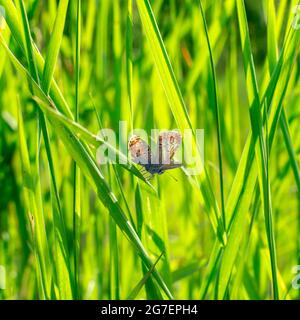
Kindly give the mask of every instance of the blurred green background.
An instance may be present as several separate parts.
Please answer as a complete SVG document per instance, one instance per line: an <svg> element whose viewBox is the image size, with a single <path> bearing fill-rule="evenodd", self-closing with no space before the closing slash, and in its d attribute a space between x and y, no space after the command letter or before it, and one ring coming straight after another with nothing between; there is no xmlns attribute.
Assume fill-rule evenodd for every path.
<svg viewBox="0 0 300 320"><path fill-rule="evenodd" d="M191 0L120 0L20 1L0 0L0 5L6 9L6 28L1 31L0 50L0 263L6 270L6 288L0 291L1 299L158 299L162 298L189 299L299 299L299 289L293 287L293 266L300 264L300 239L299 108L299 34L292 27L294 1L207 0L202 2ZM128 128L143 128L150 134L152 128L165 129L184 128L188 122L193 129L205 129L205 169L200 176L187 177L182 169L172 170L175 180L167 174L156 176L149 183L140 176L135 166L107 165L96 168L96 135L100 126L119 131L119 121L128 121ZM127 142L127 131L122 138Z"/></svg>

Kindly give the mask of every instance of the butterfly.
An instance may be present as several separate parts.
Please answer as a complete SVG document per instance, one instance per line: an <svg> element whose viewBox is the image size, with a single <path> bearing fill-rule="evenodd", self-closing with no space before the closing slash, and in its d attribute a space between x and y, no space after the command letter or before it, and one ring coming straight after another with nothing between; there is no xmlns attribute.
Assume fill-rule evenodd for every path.
<svg viewBox="0 0 300 320"><path fill-rule="evenodd" d="M142 173L146 171L149 175L144 177L147 179L152 178L154 174L163 174L167 170L178 168L183 164L174 162L174 156L176 151L181 144L182 140L181 134L177 131L173 130L174 131L166 131L159 134L155 152L153 152L148 144L142 139L138 135L133 135L129 140L128 145L128 149L130 150L132 161L142 166L144 170Z"/></svg>

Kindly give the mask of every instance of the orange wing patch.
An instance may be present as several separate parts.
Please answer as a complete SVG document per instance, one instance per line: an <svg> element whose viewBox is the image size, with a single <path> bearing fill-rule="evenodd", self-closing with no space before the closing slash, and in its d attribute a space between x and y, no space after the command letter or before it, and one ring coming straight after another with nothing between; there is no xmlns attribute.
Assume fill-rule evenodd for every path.
<svg viewBox="0 0 300 320"><path fill-rule="evenodd" d="M140 164L146 164L150 163L151 151L149 145L142 139L138 136L135 135L130 138L128 143L128 147L130 151L133 162Z"/></svg>

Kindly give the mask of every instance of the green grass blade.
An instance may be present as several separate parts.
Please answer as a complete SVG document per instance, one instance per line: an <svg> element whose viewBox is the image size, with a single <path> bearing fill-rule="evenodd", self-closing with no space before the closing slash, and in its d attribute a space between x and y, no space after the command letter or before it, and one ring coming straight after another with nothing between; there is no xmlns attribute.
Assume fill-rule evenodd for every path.
<svg viewBox="0 0 300 320"><path fill-rule="evenodd" d="M132 56L132 49L133 41L132 28L133 24L132 7L132 0L127 0L127 12L126 33L126 74L128 98L129 102L130 116L131 130L133 130L133 103L132 99L133 95L132 93L133 87L132 78L133 78L132 74L133 70L132 61L133 57Z"/></svg>
<svg viewBox="0 0 300 320"><path fill-rule="evenodd" d="M49 268L47 256L48 249L47 248L47 240L45 234L45 230L44 219L39 209L36 191L36 183L33 178L33 174L30 162L28 149L26 139L24 125L21 108L19 106L18 123L18 130L21 162L23 174L24 187L28 196L30 207L28 211L28 218L30 223L36 260L36 266L39 291L39 297L42 299L50 299L50 289Z"/></svg>
<svg viewBox="0 0 300 320"><path fill-rule="evenodd" d="M48 115L51 125L64 144L66 148L72 157L77 163L81 170L95 189L99 198L117 224L121 231L125 234L139 254L144 264L150 268L153 264L140 239L124 213L116 197L105 180L95 162L91 157L90 153L86 148L84 144L78 140L76 136L65 126L53 118L49 118L50 112ZM40 96L43 102L47 104L47 98L41 89L30 76L25 68L20 63L5 44L3 38L0 34L1 42L11 60L20 73L31 80L31 82L36 91L36 94ZM173 297L169 289L156 269L153 273L155 279L166 295L170 299Z"/></svg>
<svg viewBox="0 0 300 320"><path fill-rule="evenodd" d="M276 20L274 2L273 0L268 0L268 23L269 21L268 28L268 53L269 73L272 74L275 68L278 56L277 49L277 37L275 25L275 18ZM290 159L291 166L293 171L297 187L300 193L300 173L294 148L290 134L289 125L288 123L285 109L283 107L280 117L280 127L282 131L284 138L285 143ZM282 2L285 3L285 1Z"/></svg>
<svg viewBox="0 0 300 320"><path fill-rule="evenodd" d="M55 241L56 263L56 269L58 280L58 286L60 294L60 298L65 299L72 297L70 278L69 272L70 270L69 261L69 257L66 244L66 234L60 201L54 168L54 166L48 130L44 114L39 109L37 105L36 105L39 115L39 122L43 134L50 172L53 188L51 189L54 194L56 204L53 206L54 226L54 231L56 239ZM21 13L27 47L27 57L29 69L29 72L35 81L40 84L32 42L29 24L23 0L19 0L19 5Z"/></svg>
<svg viewBox="0 0 300 320"><path fill-rule="evenodd" d="M128 300L133 300L136 298L143 287L153 272L157 264L163 255L163 252L162 252L153 265L148 271L148 272L145 273L143 277L139 282L134 288L130 294L129 295L127 299Z"/></svg>
<svg viewBox="0 0 300 320"><path fill-rule="evenodd" d="M49 45L45 61L42 82L42 87L45 92L49 93L56 65L62 39L66 16L69 0L61 0L59 3L58 10L51 36Z"/></svg>
<svg viewBox="0 0 300 320"><path fill-rule="evenodd" d="M253 168L254 152L255 143L250 135L247 140L240 162L227 202L226 211L229 216L231 216L231 221L229 227L231 230L230 235L222 261L223 260L225 278L221 278L223 281L223 294L228 283L235 257L233 253L237 253L239 244L238 237L239 230L238 225L244 221L242 216L251 203L243 200L248 199L245 190L254 190L256 180L255 176L256 174ZM286 89L296 52L297 44L299 40L298 33L293 40L293 33L289 33L275 69L270 80L268 87L264 95L268 105L269 114L269 144L271 148L275 132L279 117L283 99L286 93ZM271 102L273 107L271 111ZM224 260L228 260L225 264ZM232 231L233 227L235 231ZM214 252L212 255L216 255Z"/></svg>
<svg viewBox="0 0 300 320"><path fill-rule="evenodd" d="M75 284L75 290L77 298L81 297L80 296L79 287L79 267L80 245L80 238L81 236L80 231L81 209L81 175L76 163L74 161L73 184L73 226L74 248L74 262ZM78 122L79 120L79 93L80 71L80 59L81 37L81 0L77 0L76 38L75 53L75 76L76 74L75 83L75 121Z"/></svg>
<svg viewBox="0 0 300 320"><path fill-rule="evenodd" d="M148 0L136 0L137 5L143 26L157 70L171 109L178 127L182 132L186 129L193 129L191 123L182 95L174 73L170 61L150 4ZM194 141L193 149L195 150L197 158L196 162L201 165L201 173L199 177L199 184L207 211L214 230L222 243L226 242L226 237L221 216L213 192L209 178L203 165L199 151Z"/></svg>
<svg viewBox="0 0 300 320"><path fill-rule="evenodd" d="M277 40L276 19L276 14L275 5L273 0L267 0L267 14L268 24L267 31L268 51L268 62L271 69L273 70L276 64L277 60L277 44L276 46Z"/></svg>
<svg viewBox="0 0 300 320"><path fill-rule="evenodd" d="M254 138L258 137L259 145L256 149L257 166L259 174L258 175L260 184L261 196L264 206L264 210L266 225L266 230L269 241L270 258L272 267L273 282L273 290L274 298L278 299L279 294L278 291L277 268L275 245L275 240L273 230L272 212L270 198L270 190L268 178L268 167L267 160L268 156L264 139L259 95L255 69L253 59L250 41L250 37L248 27L244 1L237 1L237 9L238 13L240 30L242 47L243 51L245 70L247 82L248 95L250 107L250 114L252 131ZM273 54L271 58L275 59Z"/></svg>
<svg viewBox="0 0 300 320"><path fill-rule="evenodd" d="M22 50L23 54L26 55L26 44L24 32L22 30L22 24L21 26L18 13L12 1L0 0L0 4L5 8L6 12L6 20L9 27L13 36L16 40ZM56 82L52 78L51 80L52 82L50 88L50 95L54 102L60 107L61 107L60 111L72 119L73 117L69 107L60 90ZM44 66L45 65L44 60L38 49L36 45L33 45L36 62L40 80L43 76Z"/></svg>
<svg viewBox="0 0 300 320"><path fill-rule="evenodd" d="M280 125L283 133L286 146L289 155L289 159L294 175L296 184L298 191L299 194L300 192L300 171L297 159L295 147L294 149L292 141L288 122L288 121L285 113L283 109L280 119Z"/></svg>
<svg viewBox="0 0 300 320"><path fill-rule="evenodd" d="M206 39L209 52L210 61L213 81L213 89L214 97L213 95L215 110L214 109L215 114L217 134L218 155L219 167L220 192L221 196L221 205L222 215L224 230L226 230L226 220L225 207L224 192L223 171L222 148L221 150L222 142L221 132L220 119L220 110L218 102L217 89L216 74L211 46L209 38L208 29L205 16L202 5L201 0L198 0L203 21L205 32Z"/></svg>

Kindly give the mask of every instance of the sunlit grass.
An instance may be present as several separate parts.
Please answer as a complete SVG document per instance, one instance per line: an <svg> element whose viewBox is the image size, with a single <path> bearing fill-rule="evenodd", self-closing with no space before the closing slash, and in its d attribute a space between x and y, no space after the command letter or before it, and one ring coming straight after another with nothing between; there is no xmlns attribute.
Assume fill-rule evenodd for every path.
<svg viewBox="0 0 300 320"><path fill-rule="evenodd" d="M255 2L240 0L190 0L182 2L167 0L90 1L72 0L48 1L0 0L6 12L6 28L0 32L0 101L1 107L0 136L0 265L6 268L6 290L0 290L0 297L4 299L241 299L299 299L299 291L292 287L292 267L300 263L300 228L299 113L298 53L300 33L292 27L294 16L292 8L299 2L266 0ZM199 175L188 177L182 169L173 170L174 179L166 173L146 182L136 166L124 163L99 166L96 157L97 147L104 145L122 159L126 159L126 150L119 150L96 134L102 128L111 128L119 135L119 121L127 121L127 131L120 135L123 144L127 144L128 134L132 128L143 128L150 134L152 129L205 129L205 157L203 163L194 135L192 151L203 169Z"/></svg>

